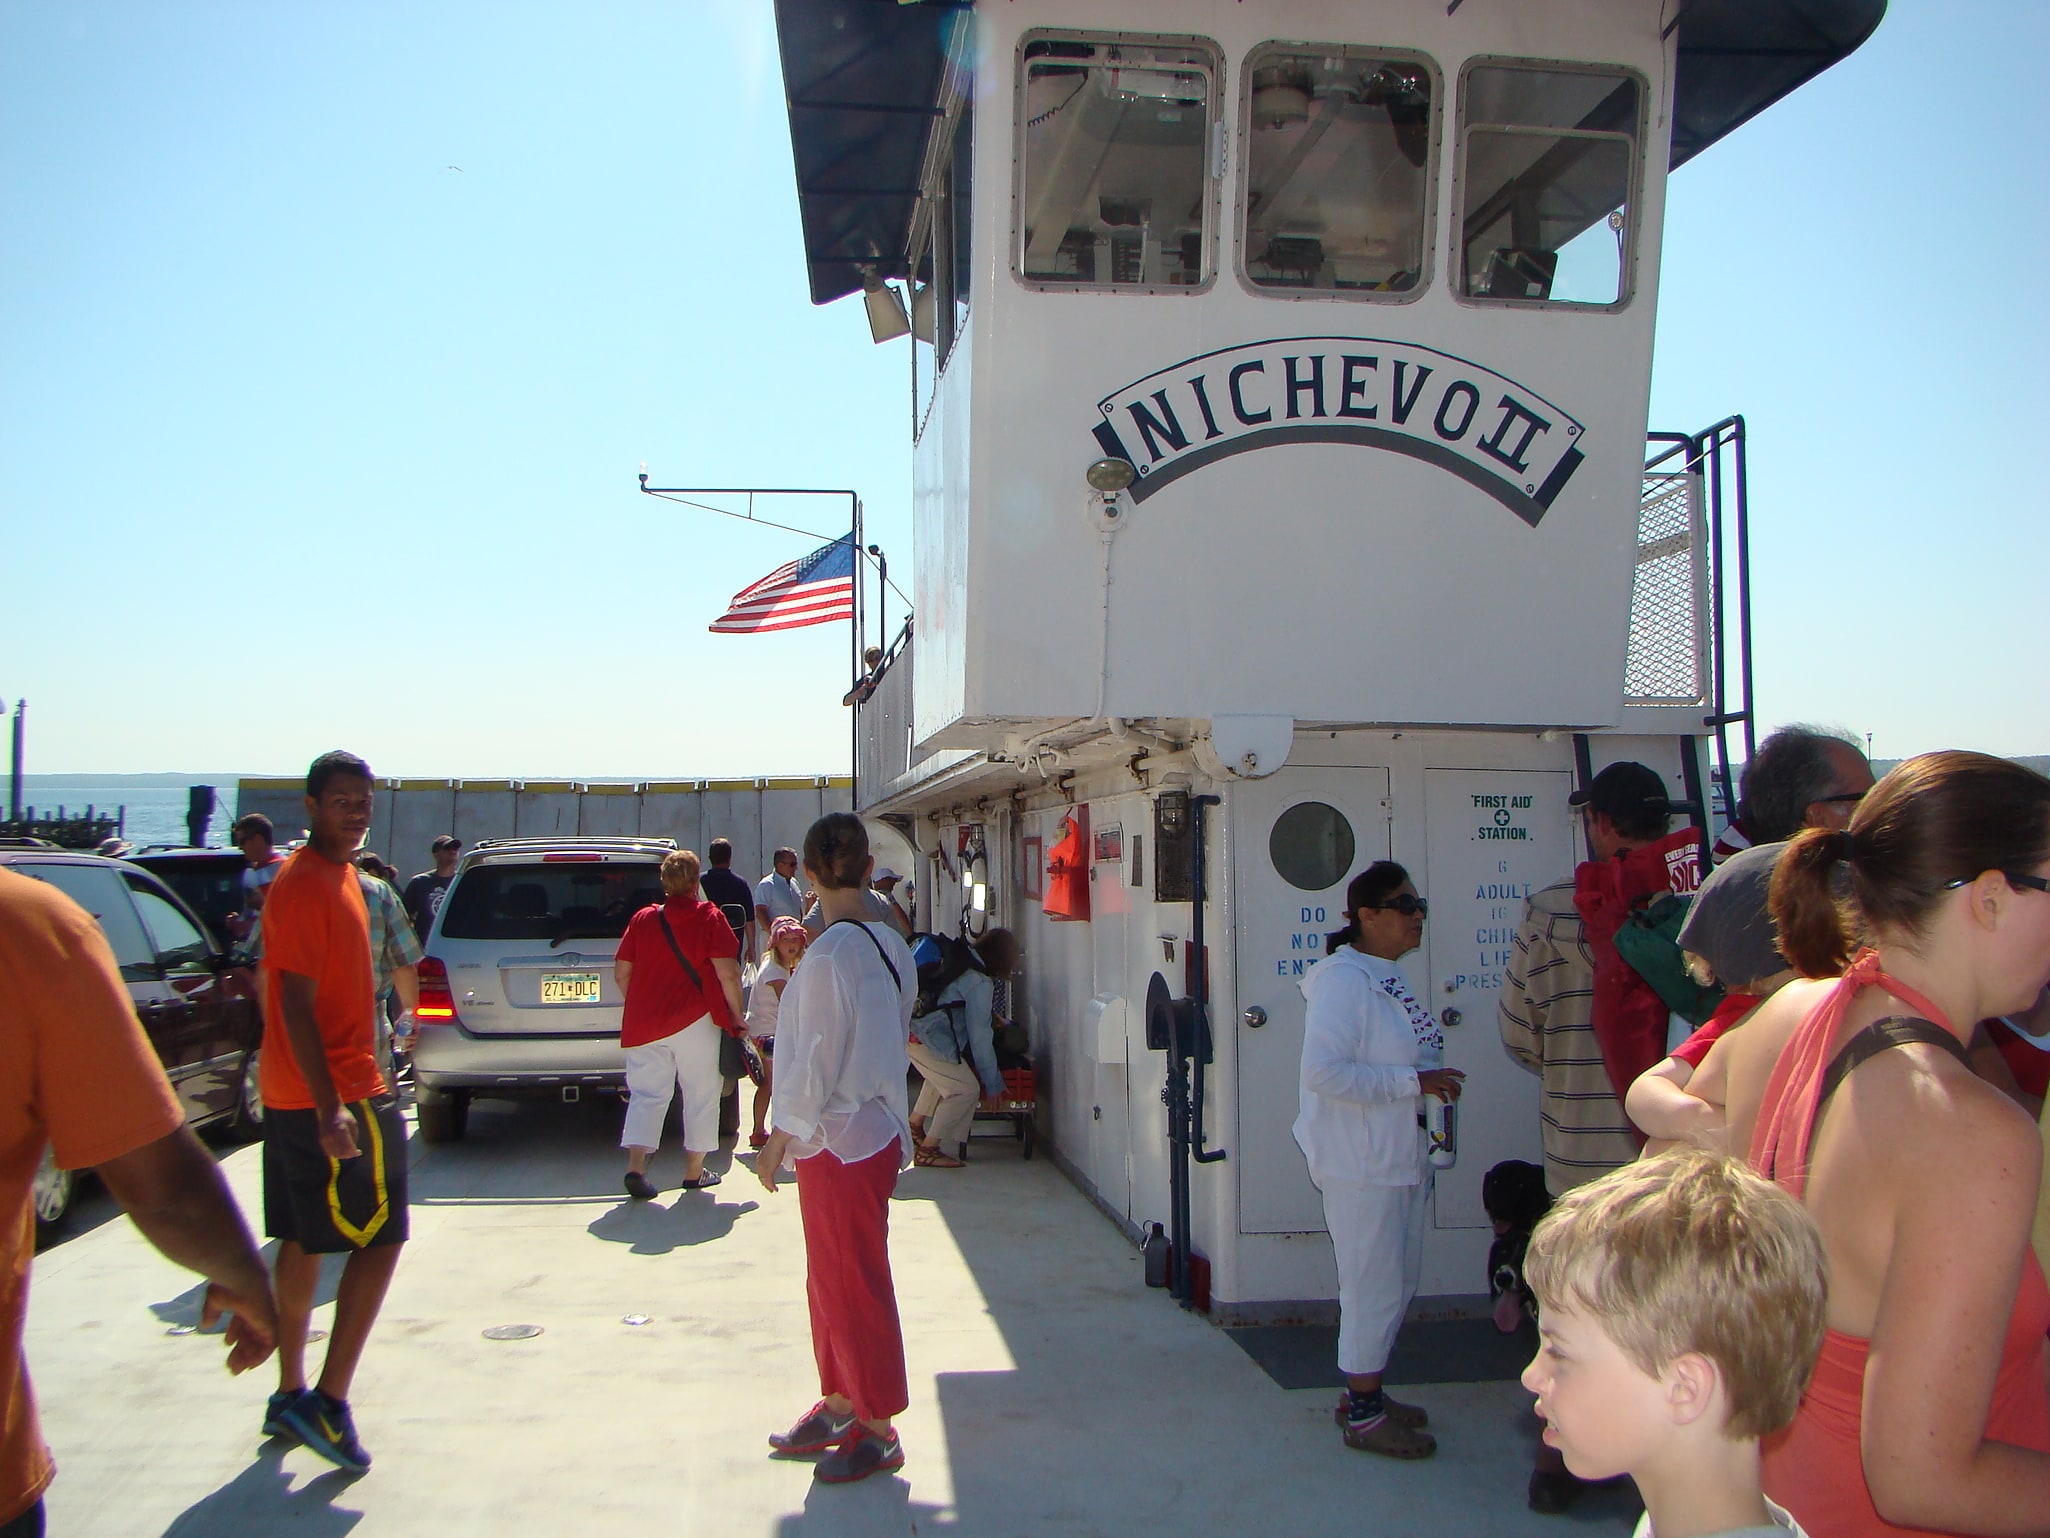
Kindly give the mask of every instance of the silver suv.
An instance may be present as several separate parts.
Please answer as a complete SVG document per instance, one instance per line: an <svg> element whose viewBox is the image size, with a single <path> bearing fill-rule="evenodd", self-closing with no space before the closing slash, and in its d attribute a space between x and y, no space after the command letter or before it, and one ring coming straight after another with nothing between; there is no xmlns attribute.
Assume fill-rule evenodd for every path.
<svg viewBox="0 0 2050 1538"><path fill-rule="evenodd" d="M575 1100L588 1090L624 1090L624 1064L619 1038L623 1000L611 974L617 945L635 911L663 899L658 867L675 840L631 838L553 838L478 842L464 855L427 937L420 977L419 1036L414 1055L419 1130L427 1143L454 1142L464 1136L471 1097L515 1097L540 1094Z"/></svg>

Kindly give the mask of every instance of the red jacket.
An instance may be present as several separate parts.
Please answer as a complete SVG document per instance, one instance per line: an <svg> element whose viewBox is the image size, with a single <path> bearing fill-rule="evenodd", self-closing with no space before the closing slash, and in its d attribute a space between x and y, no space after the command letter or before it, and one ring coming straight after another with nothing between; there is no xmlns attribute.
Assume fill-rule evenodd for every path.
<svg viewBox="0 0 2050 1538"><path fill-rule="evenodd" d="M1584 862L1575 871L1575 902L1594 961L1594 991L1591 1022L1616 1099L1621 1104L1634 1080L1665 1057L1669 1010L1654 990L1618 953L1613 939L1631 912L1664 893L1691 894L1701 883L1699 830L1689 827L1606 860Z"/></svg>

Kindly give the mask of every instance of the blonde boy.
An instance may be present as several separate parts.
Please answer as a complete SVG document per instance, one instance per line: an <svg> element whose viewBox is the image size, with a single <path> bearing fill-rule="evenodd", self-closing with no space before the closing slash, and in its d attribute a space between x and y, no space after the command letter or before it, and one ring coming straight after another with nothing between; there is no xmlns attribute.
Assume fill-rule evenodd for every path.
<svg viewBox="0 0 2050 1538"><path fill-rule="evenodd" d="M1686 1148L1625 1167L1563 1196L1533 1232L1524 1272L1540 1304L1541 1348L1521 1380L1537 1396L1547 1444L1559 1447L1571 1472L1592 1481L1630 1473L1646 1505L1636 1538L1786 1538L1802 1529L1761 1491L1758 1442L1791 1422L1823 1341L1827 1271L1813 1220L1795 1200L1730 1158Z"/></svg>

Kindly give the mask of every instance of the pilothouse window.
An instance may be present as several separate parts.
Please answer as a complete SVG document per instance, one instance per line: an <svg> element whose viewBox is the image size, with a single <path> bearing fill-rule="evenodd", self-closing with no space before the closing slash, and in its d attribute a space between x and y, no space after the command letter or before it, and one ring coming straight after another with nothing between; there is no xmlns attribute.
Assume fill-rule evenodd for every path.
<svg viewBox="0 0 2050 1538"><path fill-rule="evenodd" d="M1371 51L1319 45L1266 47L1250 57L1246 71L1249 136L1243 246L1246 278L1259 287L1400 294L1416 289L1422 277L1432 128L1433 78L1421 60L1388 58Z"/></svg>
<svg viewBox="0 0 2050 1538"><path fill-rule="evenodd" d="M1640 98L1637 80L1618 72L1545 66L1484 65L1470 68L1464 81L1461 250L1463 295L1476 300L1606 306L1628 298Z"/></svg>
<svg viewBox="0 0 2050 1538"><path fill-rule="evenodd" d="M1026 45L1021 63L1019 140L1021 163L1017 272L1034 283L1083 287L1173 288L1198 286L1210 278L1210 126L1214 116L1215 54L1203 44L1093 40L1039 37Z"/></svg>

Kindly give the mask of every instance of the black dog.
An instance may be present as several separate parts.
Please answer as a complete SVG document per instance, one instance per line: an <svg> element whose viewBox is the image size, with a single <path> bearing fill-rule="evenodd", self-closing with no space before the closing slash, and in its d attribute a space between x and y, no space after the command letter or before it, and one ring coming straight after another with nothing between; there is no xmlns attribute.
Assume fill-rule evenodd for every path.
<svg viewBox="0 0 2050 1538"><path fill-rule="evenodd" d="M1541 1167L1525 1161L1509 1160L1497 1164L1483 1175L1482 1200L1495 1232L1488 1259L1490 1296L1496 1300L1494 1316L1499 1329L1512 1334L1526 1317L1536 1319L1536 1301L1523 1277L1523 1266L1532 1230L1552 1205Z"/></svg>

